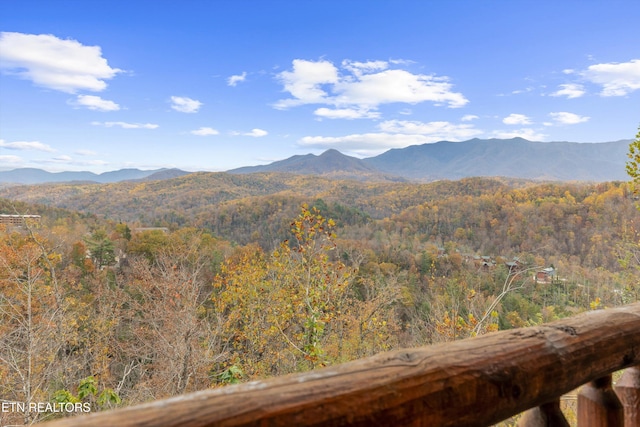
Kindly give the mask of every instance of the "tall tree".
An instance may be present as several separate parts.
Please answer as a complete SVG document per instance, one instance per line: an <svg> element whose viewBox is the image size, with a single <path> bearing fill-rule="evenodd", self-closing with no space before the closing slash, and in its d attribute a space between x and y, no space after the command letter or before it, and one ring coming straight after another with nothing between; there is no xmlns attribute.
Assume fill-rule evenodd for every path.
<svg viewBox="0 0 640 427"><path fill-rule="evenodd" d="M116 391L135 400L144 400L162 398L208 387L211 383L209 372L214 362L220 357L218 346L218 318L211 308L212 277L211 272L218 243L208 234L192 229L182 229L166 237L163 243L148 254L132 255L128 261L128 266L122 276L125 308L120 322L119 359L120 371L124 374L129 370L129 389L115 387Z"/></svg>
<svg viewBox="0 0 640 427"><path fill-rule="evenodd" d="M28 404L35 401L46 401L49 383L53 380L57 357L64 335L61 329L63 309L54 266L58 257L45 240L30 228L25 232L7 232L0 230L0 394L5 400L27 403L23 416L23 423L28 424L37 421L39 414L31 412Z"/></svg>
<svg viewBox="0 0 640 427"><path fill-rule="evenodd" d="M628 155L629 159L626 164L626 170L628 174L632 179L633 182L636 186L640 184L640 126L636 135L635 140L630 143ZM636 189L637 192L637 186Z"/></svg>
<svg viewBox="0 0 640 427"><path fill-rule="evenodd" d="M92 233L91 237L86 240L87 246L96 267L100 269L100 268L114 264L116 260L115 250L113 241L109 239L105 230L103 229L98 229Z"/></svg>

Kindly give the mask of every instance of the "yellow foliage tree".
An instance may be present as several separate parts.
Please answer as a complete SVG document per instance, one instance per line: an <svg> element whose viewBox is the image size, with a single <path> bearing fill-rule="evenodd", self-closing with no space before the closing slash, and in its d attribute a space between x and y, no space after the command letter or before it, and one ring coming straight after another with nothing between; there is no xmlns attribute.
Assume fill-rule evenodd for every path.
<svg viewBox="0 0 640 427"><path fill-rule="evenodd" d="M354 271L333 256L336 247L333 221L325 219L319 212L304 205L299 216L291 224L292 239L284 241L277 250L267 255L257 246L249 246L241 249L225 263L216 281L217 293L214 300L218 308L225 316L225 332L230 353L226 368L238 365L249 378L278 375L314 368L350 358L343 353L353 346L347 345L350 340L359 341L352 336L362 330L358 318L365 313L367 324L371 325L371 310L355 309L354 305L366 303L353 298ZM381 319L374 326L384 332L376 334L377 339L390 339L389 322Z"/></svg>

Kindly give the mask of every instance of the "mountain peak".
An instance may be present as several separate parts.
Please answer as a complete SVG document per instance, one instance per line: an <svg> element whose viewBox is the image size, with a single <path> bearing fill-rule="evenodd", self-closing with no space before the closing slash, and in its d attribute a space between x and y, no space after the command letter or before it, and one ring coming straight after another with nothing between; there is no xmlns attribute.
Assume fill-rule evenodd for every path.
<svg viewBox="0 0 640 427"><path fill-rule="evenodd" d="M348 157L336 149L332 148L331 148L322 153L319 157L328 156L334 156L338 155L341 156Z"/></svg>
<svg viewBox="0 0 640 427"><path fill-rule="evenodd" d="M266 165L238 168L227 172L239 174L267 172L282 172L306 175L314 175L329 176L337 178L352 179L360 180L367 179L388 180L392 178L386 174L382 174L374 167L369 165L360 159L346 155L337 150L332 148L327 150L319 155L307 154L309 155L298 155ZM392 180L399 180L395 176Z"/></svg>

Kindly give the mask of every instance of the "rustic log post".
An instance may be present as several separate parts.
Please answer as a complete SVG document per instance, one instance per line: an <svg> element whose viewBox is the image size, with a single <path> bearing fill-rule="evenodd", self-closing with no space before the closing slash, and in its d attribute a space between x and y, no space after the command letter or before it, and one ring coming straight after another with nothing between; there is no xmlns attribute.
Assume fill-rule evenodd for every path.
<svg viewBox="0 0 640 427"><path fill-rule="evenodd" d="M590 382L582 387L578 395L577 410L578 408L578 427L623 427L624 414L622 405L612 388L611 374Z"/></svg>
<svg viewBox="0 0 640 427"><path fill-rule="evenodd" d="M518 423L518 427L570 427L560 408L560 399L546 403L540 406L524 412L522 417Z"/></svg>
<svg viewBox="0 0 640 427"><path fill-rule="evenodd" d="M615 386L614 389L622 403L624 408L624 427L640 427L640 366L635 366L625 370L622 376Z"/></svg>

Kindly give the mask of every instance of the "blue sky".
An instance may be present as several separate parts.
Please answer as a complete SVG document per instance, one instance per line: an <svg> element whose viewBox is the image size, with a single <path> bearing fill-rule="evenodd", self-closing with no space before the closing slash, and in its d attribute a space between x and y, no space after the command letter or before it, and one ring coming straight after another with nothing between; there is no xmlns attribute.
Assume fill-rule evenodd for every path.
<svg viewBox="0 0 640 427"><path fill-rule="evenodd" d="M272 162L297 154L320 153L331 147L357 157L371 157L390 149L445 140L461 141L473 138L511 138L517 136L536 141L603 142L634 138L640 123L640 1L536 0L305 1L301 0L170 0L1 0L0 9L0 169L35 167L52 171L90 170L98 173L128 167L151 169L165 167L216 171Z"/></svg>

